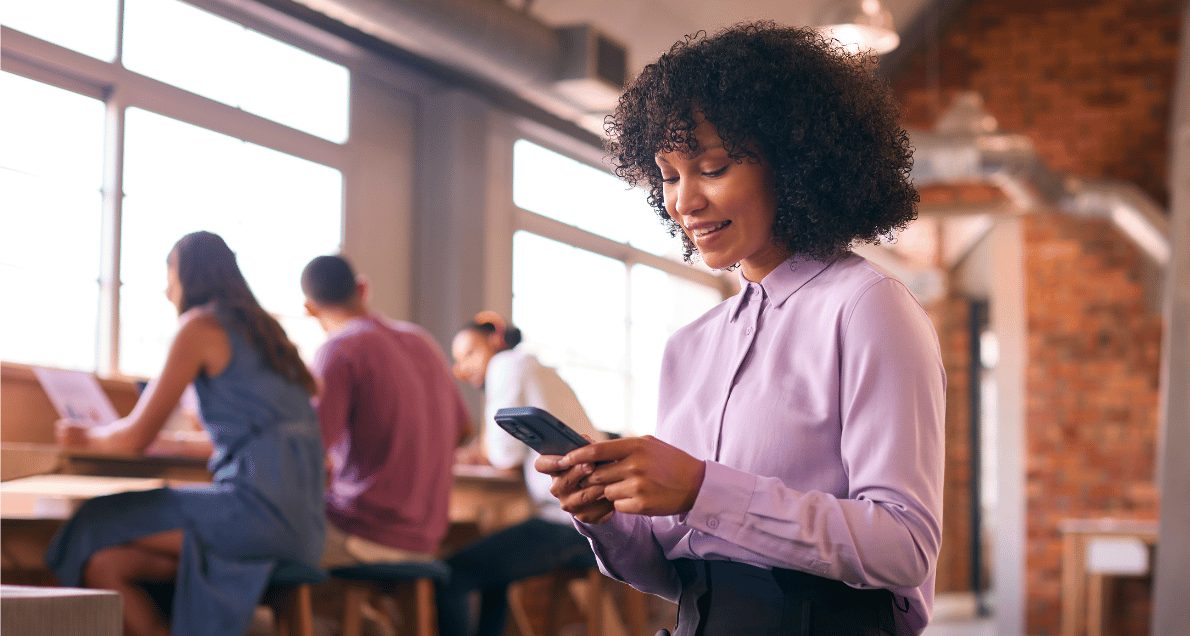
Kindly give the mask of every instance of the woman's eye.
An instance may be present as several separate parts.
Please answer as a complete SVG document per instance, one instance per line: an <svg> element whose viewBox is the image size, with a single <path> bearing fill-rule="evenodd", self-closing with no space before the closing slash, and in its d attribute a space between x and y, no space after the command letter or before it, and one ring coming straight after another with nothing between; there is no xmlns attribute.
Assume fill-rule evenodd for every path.
<svg viewBox="0 0 1190 636"><path fill-rule="evenodd" d="M678 176L668 177L663 177L661 178L661 182L667 184L672 184L678 182Z"/></svg>
<svg viewBox="0 0 1190 636"><path fill-rule="evenodd" d="M715 170L709 171L704 171L702 174L707 177L717 177L723 175L727 170L729 166L725 165L724 166Z"/></svg>

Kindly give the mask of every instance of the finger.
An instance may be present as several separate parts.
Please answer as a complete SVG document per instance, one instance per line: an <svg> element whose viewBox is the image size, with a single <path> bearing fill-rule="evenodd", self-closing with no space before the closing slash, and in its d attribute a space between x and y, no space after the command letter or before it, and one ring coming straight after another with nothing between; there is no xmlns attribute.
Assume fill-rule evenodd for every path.
<svg viewBox="0 0 1190 636"><path fill-rule="evenodd" d="M603 499L603 487L599 486L592 486L578 490L559 499L562 508L568 512L581 511Z"/></svg>
<svg viewBox="0 0 1190 636"><path fill-rule="evenodd" d="M625 480L635 473L635 468L630 461L619 461L600 465L594 467L592 473L586 477L586 483L591 484L609 484Z"/></svg>
<svg viewBox="0 0 1190 636"><path fill-rule="evenodd" d="M601 500L595 503L569 512L577 519L586 523L601 523L610 517L614 510L610 502L605 500Z"/></svg>
<svg viewBox="0 0 1190 636"><path fill-rule="evenodd" d="M559 464L563 466L572 466L584 463L591 463L611 461L617 461L629 455L640 442L635 437L594 443L578 448L563 456Z"/></svg>
<svg viewBox="0 0 1190 636"><path fill-rule="evenodd" d="M541 473L552 475L562 472L567 469L559 464L562 459L562 456L554 455L541 455L535 460L534 469Z"/></svg>
<svg viewBox="0 0 1190 636"><path fill-rule="evenodd" d="M630 514L647 514L648 509L643 501L638 498L626 498L613 501L612 503L615 511Z"/></svg>
<svg viewBox="0 0 1190 636"><path fill-rule="evenodd" d="M570 469L562 473L554 473L554 479L550 489L551 494L560 499L581 488L581 481L590 474L590 465L581 465Z"/></svg>
<svg viewBox="0 0 1190 636"><path fill-rule="evenodd" d="M632 499L639 500L647 496L640 484L637 480L629 479L608 484L603 487L603 497L613 502L624 501Z"/></svg>

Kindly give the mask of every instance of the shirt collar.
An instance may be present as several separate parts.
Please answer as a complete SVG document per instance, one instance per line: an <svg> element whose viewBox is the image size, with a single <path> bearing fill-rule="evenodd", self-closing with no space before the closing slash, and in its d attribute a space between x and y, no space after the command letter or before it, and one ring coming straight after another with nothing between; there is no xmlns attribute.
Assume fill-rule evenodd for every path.
<svg viewBox="0 0 1190 636"><path fill-rule="evenodd" d="M802 255L794 255L773 270L758 283L752 283L743 276L742 270L738 272L741 288L732 301L730 316L731 322L736 319L752 286L760 288L768 298L771 305L779 308L798 290L832 264L836 259L821 261Z"/></svg>

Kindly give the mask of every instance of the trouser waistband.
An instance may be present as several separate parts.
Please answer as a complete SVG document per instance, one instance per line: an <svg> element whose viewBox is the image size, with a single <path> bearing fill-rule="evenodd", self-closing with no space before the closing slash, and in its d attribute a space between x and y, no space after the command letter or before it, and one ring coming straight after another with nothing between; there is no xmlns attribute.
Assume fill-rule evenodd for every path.
<svg viewBox="0 0 1190 636"><path fill-rule="evenodd" d="M798 571L777 568L766 569L735 562L680 559L672 561L682 582L676 636L739 636L785 634L800 636L887 636L895 633L891 592L881 589L855 589L841 582Z"/></svg>

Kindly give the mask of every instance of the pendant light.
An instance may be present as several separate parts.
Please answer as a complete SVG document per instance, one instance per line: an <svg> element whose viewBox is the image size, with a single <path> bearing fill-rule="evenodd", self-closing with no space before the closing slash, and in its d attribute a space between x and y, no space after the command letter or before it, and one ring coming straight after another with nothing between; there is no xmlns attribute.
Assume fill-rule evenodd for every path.
<svg viewBox="0 0 1190 636"><path fill-rule="evenodd" d="M819 20L817 29L827 37L838 40L847 51L854 53L870 50L878 54L888 53L899 45L899 37L894 27L892 16L879 0L826 0L826 5Z"/></svg>

